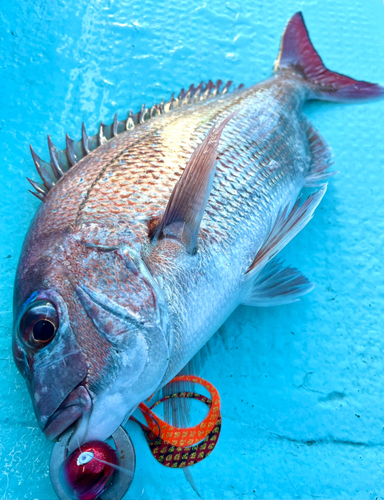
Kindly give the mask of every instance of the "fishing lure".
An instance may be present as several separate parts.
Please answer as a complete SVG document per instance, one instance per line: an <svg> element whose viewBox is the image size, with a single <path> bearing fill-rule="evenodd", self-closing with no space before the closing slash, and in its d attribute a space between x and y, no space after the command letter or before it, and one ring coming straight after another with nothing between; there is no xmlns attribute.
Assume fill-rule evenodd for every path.
<svg viewBox="0 0 384 500"><path fill-rule="evenodd" d="M17 270L14 297L14 317L13 352L16 365L25 378L40 427L48 439L56 440L72 429L66 445L70 454L84 443L107 440L148 396L168 385L239 305L268 306L292 303L314 287L300 271L285 265L275 256L308 224L326 191L326 182L335 172L329 171L332 156L326 143L301 112L305 102L312 99L346 102L384 97L384 89L378 85L358 81L327 69L312 45L301 13L295 14L286 27L272 78L251 87L229 92L230 83L202 84L148 110L144 105L139 113L107 126L101 124L98 134L90 138L83 127L81 140L76 142L67 136L65 151L58 150L48 137L50 164L31 152L42 183L31 180L34 195L42 201L26 237ZM304 187L316 188L305 200L301 194ZM156 433L152 419L146 421L152 432Z"/></svg>

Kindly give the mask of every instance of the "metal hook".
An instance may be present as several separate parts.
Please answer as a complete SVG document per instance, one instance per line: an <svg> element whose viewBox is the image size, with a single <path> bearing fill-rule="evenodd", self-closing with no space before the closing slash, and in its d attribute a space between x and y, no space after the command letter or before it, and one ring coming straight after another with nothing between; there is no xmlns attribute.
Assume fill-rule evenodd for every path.
<svg viewBox="0 0 384 500"><path fill-rule="evenodd" d="M112 481L105 492L99 498L99 500L121 500L128 490L133 480L136 462L135 453L132 441L126 431L120 426L111 437L115 444L119 467L125 469L125 473L117 469L114 475ZM73 427L63 434L53 448L50 461L50 479L55 492L60 500L71 500L65 492L61 484L59 477L59 470L68 453L68 445L73 431Z"/></svg>

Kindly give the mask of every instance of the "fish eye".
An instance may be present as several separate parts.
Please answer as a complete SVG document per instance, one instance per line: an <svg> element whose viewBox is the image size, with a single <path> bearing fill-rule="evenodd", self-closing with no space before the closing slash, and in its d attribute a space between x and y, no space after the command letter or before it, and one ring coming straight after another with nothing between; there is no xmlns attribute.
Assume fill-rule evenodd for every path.
<svg viewBox="0 0 384 500"><path fill-rule="evenodd" d="M19 333L24 343L33 348L42 348L49 344L54 338L59 326L59 320L57 310L53 303L47 300L38 300L33 302L23 314L19 323Z"/></svg>

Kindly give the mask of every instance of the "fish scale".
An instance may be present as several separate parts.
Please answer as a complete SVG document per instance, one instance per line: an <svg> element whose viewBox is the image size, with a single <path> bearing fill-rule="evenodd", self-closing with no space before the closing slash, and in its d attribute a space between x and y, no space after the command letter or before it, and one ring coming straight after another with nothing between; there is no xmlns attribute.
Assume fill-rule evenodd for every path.
<svg viewBox="0 0 384 500"><path fill-rule="evenodd" d="M207 131L220 116L237 107L247 109L247 100L255 101L247 112L257 117L268 112L263 101L258 98L258 94L264 95L266 88L255 88L216 98L216 102L201 103L174 111L171 113L154 118L153 122L123 133L100 147L73 167L48 195L44 203L45 218L41 224L43 233L47 228L47 218L50 224L47 232L63 230L63 223L69 227L73 223L79 228L83 223L100 223L112 226L131 223L133 227L138 229L137 214L149 217L156 215L165 207L175 183L180 176L191 153ZM230 150L218 154L217 184L226 180L231 186L236 186L236 176L231 175L230 165L240 165L243 169L246 163L254 167L254 171L248 174L247 184L253 192L259 181L258 171L263 169L268 163L266 159L268 146L273 146L274 138L264 133L269 143L264 144L255 126L254 131L248 136L240 132L231 140L244 142L231 157ZM126 228L122 228L123 236L108 234L109 244L113 245L125 237ZM216 200L216 192L213 188L209 204L215 210L219 209ZM139 241L146 237L146 223L141 223L140 228ZM189 132L172 135L172 129L181 127ZM58 211L65 211L65 220L56 215ZM288 89L282 89L287 97L293 99ZM225 173L222 181L219 177L223 169ZM172 150L168 146L168 141L173 143ZM286 128L286 140L290 137ZM245 154L239 156L239 150ZM41 231L39 225L35 231ZM242 179L246 179L246 171ZM76 206L79 207L75 216ZM284 136L279 140L284 142Z"/></svg>
<svg viewBox="0 0 384 500"><path fill-rule="evenodd" d="M77 426L69 445L69 451L86 441L107 439L146 398L163 387L181 371L239 304L270 306L293 302L313 288L312 283L296 269L285 265L274 257L306 226L325 193L331 161L328 146L302 114L303 103L310 99L348 101L383 97L381 86L356 80L327 70L312 45L300 12L291 19L285 31L274 75L264 82L228 94L229 81L219 93L220 83L195 86L148 110L144 104L140 112L110 126L100 125L99 133L89 138L83 126L82 139L78 143L67 137L65 151L58 151L49 140L51 166L31 153L44 185L31 182L42 202L26 237L16 276L14 308L15 316L13 347L16 364L26 378L39 422L48 439L56 438L77 420ZM53 382L50 357L65 352L60 371ZM36 337L40 323L51 324L42 343ZM304 200L299 196L304 186L318 187ZM45 307L47 316L42 321L39 310ZM63 401L53 414L52 407Z"/></svg>
<svg viewBox="0 0 384 500"><path fill-rule="evenodd" d="M145 216L138 236L140 242L147 237L146 219L158 215L165 207L175 183L180 176L190 155L214 122L233 108L243 108L246 121L250 115L259 116L258 89L252 91L248 89L244 96L231 95L223 102L196 105L196 111L186 108L160 117L145 130L137 134L139 140L132 145L132 138L123 137L116 138L115 151L124 150L103 171L103 175L111 174L93 186L77 218L76 225L100 222L121 225L121 221L127 225L137 226L138 217ZM257 190L258 172L265 169L263 163L270 164L262 153L264 145L255 140L256 132L246 135L241 131L233 131L228 127L229 143L242 141L242 145L231 155L230 148L225 149L225 135L223 139L223 148L218 151L217 175L209 202L208 210L219 210L219 204L223 197L222 186L228 186L225 191L227 209L239 210L238 204L235 197L236 189L244 189L233 175L231 165L239 165L245 170L247 163L254 171L245 171L242 177L253 196L260 196ZM174 146L170 152L166 144L169 140L169 129L183 127L185 135L190 137L189 141L172 135L171 141ZM125 228L120 228L108 234L109 244L117 244L124 236ZM283 137L276 131L276 139L282 143L287 142L289 131L286 127ZM264 185L274 180L277 173L268 172ZM203 221L203 227L207 227L210 221ZM292 100L292 95L287 91L287 95ZM260 151L260 160L255 161ZM261 113L265 110L262 102ZM232 214L227 214L230 222ZM256 103L248 105L249 100ZM228 200L227 194L233 194Z"/></svg>

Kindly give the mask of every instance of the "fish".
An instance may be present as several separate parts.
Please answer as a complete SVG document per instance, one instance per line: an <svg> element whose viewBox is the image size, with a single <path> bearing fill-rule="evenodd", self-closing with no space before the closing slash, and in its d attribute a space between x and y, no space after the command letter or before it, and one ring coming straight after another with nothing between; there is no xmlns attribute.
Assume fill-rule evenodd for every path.
<svg viewBox="0 0 384 500"><path fill-rule="evenodd" d="M48 136L49 164L30 151L42 182L30 180L34 195L42 201L26 235L17 269L14 291L13 359L26 382L39 426L49 440L54 440L73 425L69 451L90 440L106 440L130 416L140 403L168 384L199 351L240 304L262 307L292 303L313 289L313 283L298 270L283 263L277 254L308 224L326 191L328 179L333 176L330 147L302 113L304 102L313 99L340 102L362 101L383 98L383 86L353 79L327 69L312 44L301 13L296 13L286 26L272 77L247 89L242 85L230 93L231 82L202 83L147 109L144 103L140 111L108 126L102 123L96 136L89 137L83 125L81 141L74 141L67 135L65 151L57 149ZM307 197L303 188L313 189Z"/></svg>

